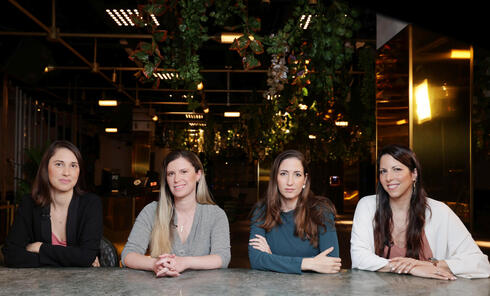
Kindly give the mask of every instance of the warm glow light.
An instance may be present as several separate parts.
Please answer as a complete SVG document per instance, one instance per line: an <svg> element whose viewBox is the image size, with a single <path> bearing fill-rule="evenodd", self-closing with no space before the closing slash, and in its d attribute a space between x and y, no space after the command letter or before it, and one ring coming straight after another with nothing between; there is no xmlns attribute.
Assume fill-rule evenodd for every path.
<svg viewBox="0 0 490 296"><path fill-rule="evenodd" d="M308 106L304 104L298 104L299 109L302 110L307 110Z"/></svg>
<svg viewBox="0 0 490 296"><path fill-rule="evenodd" d="M335 121L335 125L337 126L344 127L348 126L349 122L348 124L348 121Z"/></svg>
<svg viewBox="0 0 490 296"><path fill-rule="evenodd" d="M428 85L428 81L426 78L424 81L415 87L415 93L416 111L418 119L418 125L431 119L431 111L429 94Z"/></svg>
<svg viewBox="0 0 490 296"><path fill-rule="evenodd" d="M157 115L154 115L152 118L152 120L156 122L157 120L158 122L158 118L159 119Z"/></svg>
<svg viewBox="0 0 490 296"><path fill-rule="evenodd" d="M221 33L221 43L233 43L235 39L237 39L244 35L240 33L227 32L223 32L225 33Z"/></svg>
<svg viewBox="0 0 490 296"><path fill-rule="evenodd" d="M204 86L202 82L200 82L197 86L197 90L202 90Z"/></svg>
<svg viewBox="0 0 490 296"><path fill-rule="evenodd" d="M207 114L207 112L208 114L210 110L209 109L209 108L205 108L204 107L203 112Z"/></svg>
<svg viewBox="0 0 490 296"><path fill-rule="evenodd" d="M307 137L309 137L309 139L316 139L316 136L311 134Z"/></svg>
<svg viewBox="0 0 490 296"><path fill-rule="evenodd" d="M408 123L406 119L404 119L396 121L396 125L400 125L407 124Z"/></svg>
<svg viewBox="0 0 490 296"><path fill-rule="evenodd" d="M118 131L118 129L116 128L105 128L105 132L110 133L117 133Z"/></svg>
<svg viewBox="0 0 490 296"><path fill-rule="evenodd" d="M118 104L117 100L99 100L98 102L99 106L117 106Z"/></svg>
<svg viewBox="0 0 490 296"><path fill-rule="evenodd" d="M490 248L490 241L475 241L476 243L479 247Z"/></svg>
<svg viewBox="0 0 490 296"><path fill-rule="evenodd" d="M201 114L195 113L191 113L189 114L185 114L186 119L203 119L203 115Z"/></svg>
<svg viewBox="0 0 490 296"><path fill-rule="evenodd" d="M240 112L224 112L224 117L240 117Z"/></svg>
<svg viewBox="0 0 490 296"><path fill-rule="evenodd" d="M343 225L353 225L353 220L339 220L335 221L336 224Z"/></svg>
<svg viewBox="0 0 490 296"><path fill-rule="evenodd" d="M468 50L453 50L455 49L451 50L451 56L450 54L451 59L470 59L471 57L471 52Z"/></svg>

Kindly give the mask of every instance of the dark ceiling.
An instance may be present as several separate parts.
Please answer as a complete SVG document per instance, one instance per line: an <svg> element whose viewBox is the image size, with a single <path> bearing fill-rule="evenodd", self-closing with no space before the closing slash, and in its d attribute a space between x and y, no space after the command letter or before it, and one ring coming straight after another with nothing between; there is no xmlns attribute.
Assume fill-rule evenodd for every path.
<svg viewBox="0 0 490 296"><path fill-rule="evenodd" d="M176 118L164 113L188 111L185 104L158 104L158 102L184 102L183 92L169 90L164 82L157 91L151 89L151 85L138 84L134 76L136 64L128 59L128 52L136 47L137 43L145 38L142 34L148 34L143 29L117 26L106 13L105 9L136 8L138 3L146 3L147 1L88 0L84 1L9 0L2 2L0 13L0 41L1 69L34 95L42 97L47 103L70 107L67 103L78 102L79 112L93 115L96 102L103 94L108 98L117 98L126 109L133 106L138 98L143 108L151 106L162 114L161 118L171 121ZM200 58L203 69L206 99L211 104L215 104L211 111L218 113L237 105L254 104L261 101L261 91L266 89L266 67L262 66L257 72L243 72L239 56L225 45L209 39L200 52ZM353 1L357 6L420 25L438 32L445 33L456 38L488 48L489 41L481 35L482 16L482 9L454 7L421 9L422 1L412 1L408 4L365 1ZM281 28L291 13L291 0L272 0L266 5L260 0L248 1L250 14L260 17L262 21L261 35L271 34ZM61 41L50 40L47 33L52 24L52 6L55 2L55 21ZM375 23L371 21L361 37L374 39ZM95 112L94 121L107 116L107 112ZM96 60L100 70L96 74L91 68ZM54 66L54 70L44 73L45 66ZM111 82L114 71L117 77L115 83ZM212 35L219 32L208 32ZM268 61L262 61L266 66Z"/></svg>

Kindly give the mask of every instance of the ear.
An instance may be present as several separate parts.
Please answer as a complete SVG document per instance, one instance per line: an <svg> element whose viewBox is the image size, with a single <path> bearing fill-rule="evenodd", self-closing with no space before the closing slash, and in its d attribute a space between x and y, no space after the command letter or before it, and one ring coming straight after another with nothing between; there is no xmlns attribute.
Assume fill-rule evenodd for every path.
<svg viewBox="0 0 490 296"><path fill-rule="evenodd" d="M418 177L418 173L417 168L414 168L414 171L412 173L412 177L413 181L416 181Z"/></svg>
<svg viewBox="0 0 490 296"><path fill-rule="evenodd" d="M308 178L308 173L305 173L305 176L304 185L306 185Z"/></svg>
<svg viewBox="0 0 490 296"><path fill-rule="evenodd" d="M196 172L197 178L197 182L199 182L201 178L202 174L202 171L200 169Z"/></svg>

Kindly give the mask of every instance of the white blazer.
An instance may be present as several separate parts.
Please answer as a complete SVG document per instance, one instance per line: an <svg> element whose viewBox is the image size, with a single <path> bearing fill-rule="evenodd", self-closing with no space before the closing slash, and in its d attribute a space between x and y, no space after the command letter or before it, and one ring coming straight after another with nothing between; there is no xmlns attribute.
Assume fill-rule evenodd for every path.
<svg viewBox="0 0 490 296"><path fill-rule="evenodd" d="M454 275L466 278L488 278L490 275L490 265L487 256L483 254L464 225L455 213L444 203L428 198L428 204L431 211L426 210L426 220L424 228L426 236L434 257L439 260L444 260L447 264ZM388 264L388 260L375 254L374 239L374 219L377 200L376 195L371 195L363 198L358 202L354 216L351 238L351 252L352 268L375 271L383 267Z"/></svg>

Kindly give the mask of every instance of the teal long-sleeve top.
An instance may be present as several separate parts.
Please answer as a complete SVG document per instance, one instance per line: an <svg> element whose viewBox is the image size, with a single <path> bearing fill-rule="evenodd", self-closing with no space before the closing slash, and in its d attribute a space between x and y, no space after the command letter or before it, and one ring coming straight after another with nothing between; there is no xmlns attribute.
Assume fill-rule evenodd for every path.
<svg viewBox="0 0 490 296"><path fill-rule="evenodd" d="M263 209L256 209L251 219L250 240L258 234L265 237L272 253L270 254L258 250L249 245L248 250L250 264L253 269L273 271L285 273L290 273L301 274L301 266L303 258L313 257L325 250L333 246L333 251L327 256L334 257L339 257L339 253L338 240L335 228L331 223L325 222L326 230L319 226L319 242L316 248L311 244L309 240L304 240L294 235L295 228L294 217L294 210L287 212L281 212L281 218L283 223L276 226L268 232L259 226L264 221L255 221ZM333 220L333 215L329 213L331 222Z"/></svg>

